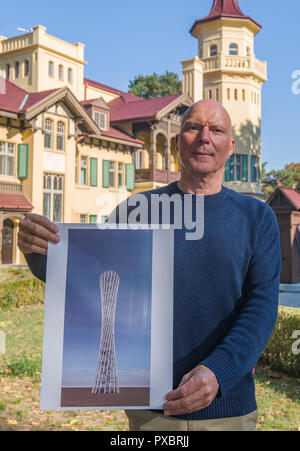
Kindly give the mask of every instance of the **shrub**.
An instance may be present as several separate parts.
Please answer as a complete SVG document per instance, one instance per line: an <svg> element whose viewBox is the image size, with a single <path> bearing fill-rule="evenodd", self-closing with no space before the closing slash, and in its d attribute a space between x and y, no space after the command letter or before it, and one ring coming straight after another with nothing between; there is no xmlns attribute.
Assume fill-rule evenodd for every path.
<svg viewBox="0 0 300 451"><path fill-rule="evenodd" d="M300 309L284 307L280 307L279 310L278 319L272 335L260 359L261 363L269 365L273 370L282 371L288 375L294 377L300 377L300 353L296 353L292 346L296 341L295 335L293 338L294 331L300 331ZM297 347L300 352L300 343Z"/></svg>
<svg viewBox="0 0 300 451"><path fill-rule="evenodd" d="M11 358L8 366L10 374L13 376L27 376L34 377L40 375L41 367L41 360L38 358L32 358L28 357L24 351L20 357L15 357Z"/></svg>
<svg viewBox="0 0 300 451"><path fill-rule="evenodd" d="M13 307L18 307L28 305L39 304L44 302L45 288L45 284L37 279L33 278L21 280L11 282L7 282L1 283L0 288L0 309L7 310Z"/></svg>

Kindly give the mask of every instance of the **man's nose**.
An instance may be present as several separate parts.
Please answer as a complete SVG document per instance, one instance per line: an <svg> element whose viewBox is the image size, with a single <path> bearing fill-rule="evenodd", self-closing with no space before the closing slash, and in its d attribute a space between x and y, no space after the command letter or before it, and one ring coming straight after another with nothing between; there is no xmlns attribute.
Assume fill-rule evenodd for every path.
<svg viewBox="0 0 300 451"><path fill-rule="evenodd" d="M209 127L205 125L205 126L202 127L199 133L199 137L201 140L201 141L205 142L209 142L210 133L209 128Z"/></svg>

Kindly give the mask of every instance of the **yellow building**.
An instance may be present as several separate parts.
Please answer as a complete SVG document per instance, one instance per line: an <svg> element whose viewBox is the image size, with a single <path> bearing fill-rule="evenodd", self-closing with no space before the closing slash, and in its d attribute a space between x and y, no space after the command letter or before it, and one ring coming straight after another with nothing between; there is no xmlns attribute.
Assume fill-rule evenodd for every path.
<svg viewBox="0 0 300 451"><path fill-rule="evenodd" d="M198 40L198 56L182 62L183 74L183 90L191 95L194 102L203 98L214 99L222 103L231 116L236 146L233 156L228 160L224 177L224 185L239 192L261 198L263 197L261 186L261 91L263 83L267 81L267 67L266 62L256 59L254 51L254 38L261 28L257 22L248 16L244 15L238 4L238 0L214 0L211 12L204 18L196 21L189 32Z"/></svg>
<svg viewBox="0 0 300 451"><path fill-rule="evenodd" d="M26 212L31 211L45 215L55 222L86 223L104 220L118 202L128 197L131 193L155 188L180 179L180 171L174 138L179 133L182 116L192 103L203 98L213 98L223 103L231 115L237 144L234 155L228 160L224 177L224 185L241 192L258 197L262 196L260 179L261 169L260 127L261 109L261 88L266 79L266 63L256 60L254 52L254 38L261 26L240 11L237 0L215 0L208 16L195 22L190 32L198 41L199 55L182 63L184 92L155 99L144 99L89 79L85 78L84 44L71 44L48 34L46 28L40 25L33 27L32 32L11 38L0 37L0 233L0 263L20 263L24 261L16 245L18 225ZM110 205L105 205L106 194L110 194Z"/></svg>

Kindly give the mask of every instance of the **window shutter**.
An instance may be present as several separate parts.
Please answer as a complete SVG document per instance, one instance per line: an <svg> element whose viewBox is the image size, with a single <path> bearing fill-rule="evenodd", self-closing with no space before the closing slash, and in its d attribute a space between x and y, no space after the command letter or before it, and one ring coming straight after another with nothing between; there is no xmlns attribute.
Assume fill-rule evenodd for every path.
<svg viewBox="0 0 300 451"><path fill-rule="evenodd" d="M262 160L258 159L258 180L260 184L262 180L261 162L261 161Z"/></svg>
<svg viewBox="0 0 300 451"><path fill-rule="evenodd" d="M227 182L231 181L230 170L230 166L231 156L227 161L225 167L225 181Z"/></svg>
<svg viewBox="0 0 300 451"><path fill-rule="evenodd" d="M242 155L242 181L244 182L248 182L248 155Z"/></svg>
<svg viewBox="0 0 300 451"><path fill-rule="evenodd" d="M126 164L126 186L128 191L133 191L135 188L135 165L133 164Z"/></svg>
<svg viewBox="0 0 300 451"><path fill-rule="evenodd" d="M96 187L98 184L98 159L96 158L90 158L90 186Z"/></svg>
<svg viewBox="0 0 300 451"><path fill-rule="evenodd" d="M251 182L255 182L257 181L256 170L256 156L253 156L252 154L251 159Z"/></svg>
<svg viewBox="0 0 300 451"><path fill-rule="evenodd" d="M97 215L90 215L90 224L96 224L97 222Z"/></svg>
<svg viewBox="0 0 300 451"><path fill-rule="evenodd" d="M19 144L18 147L18 178L21 179L27 179L28 177L28 144Z"/></svg>
<svg viewBox="0 0 300 451"><path fill-rule="evenodd" d="M106 160L103 160L103 168L102 174L103 178L102 183L103 188L109 188L109 174L110 162Z"/></svg>

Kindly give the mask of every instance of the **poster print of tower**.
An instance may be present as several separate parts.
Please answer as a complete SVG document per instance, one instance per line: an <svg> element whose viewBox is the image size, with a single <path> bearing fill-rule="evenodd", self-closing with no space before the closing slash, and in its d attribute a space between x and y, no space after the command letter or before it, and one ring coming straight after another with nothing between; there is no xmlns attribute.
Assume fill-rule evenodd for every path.
<svg viewBox="0 0 300 451"><path fill-rule="evenodd" d="M93 394L101 393L110 394L116 394L120 393L117 375L116 362L114 333L115 325L115 312L120 280L120 276L114 271L109 270L101 274L100 279L101 306L102 308L102 320L100 346L99 350L95 381L92 391Z"/></svg>

